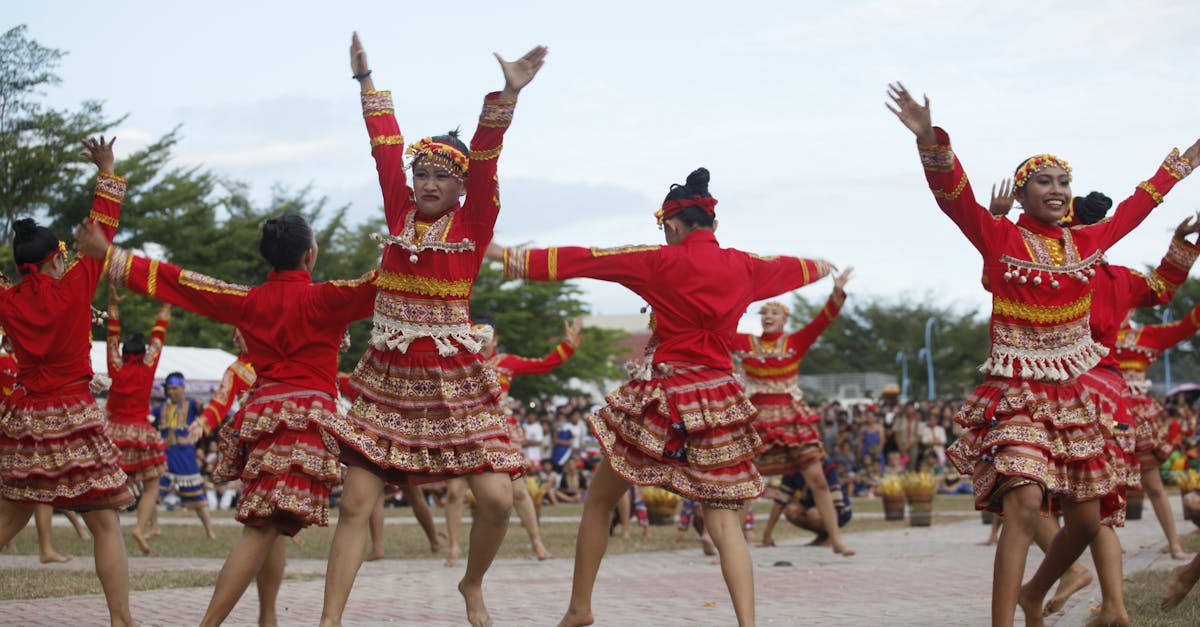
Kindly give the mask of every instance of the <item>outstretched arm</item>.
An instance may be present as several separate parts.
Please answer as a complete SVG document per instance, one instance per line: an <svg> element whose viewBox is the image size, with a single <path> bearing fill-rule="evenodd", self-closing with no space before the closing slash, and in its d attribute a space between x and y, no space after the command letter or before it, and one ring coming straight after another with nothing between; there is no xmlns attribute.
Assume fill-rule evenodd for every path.
<svg viewBox="0 0 1200 627"><path fill-rule="evenodd" d="M81 140L84 147L80 154L96 165L99 170L95 188L92 209L85 223L97 224L100 233L106 242L111 242L119 222L121 205L126 191L126 180L114 175L114 166L115 160L113 148L116 138L107 140L102 136L98 138L88 138ZM62 280L74 293L90 302L98 285L103 265L97 261L81 258L79 263L72 264L64 275Z"/></svg>
<svg viewBox="0 0 1200 627"><path fill-rule="evenodd" d="M371 71L367 59L364 47L363 47L356 31L352 34L352 41L350 49L350 61L352 73L352 78L358 81L361 91L374 91L374 85L371 75Z"/></svg>
<svg viewBox="0 0 1200 627"><path fill-rule="evenodd" d="M1162 203L1166 194L1180 181L1192 172L1194 164L1200 161L1200 140L1196 141L1181 155L1178 149L1173 149L1150 178L1138 184L1134 192L1117 206L1110 220L1103 221L1090 227L1089 236L1095 237L1096 246L1101 250L1106 250L1139 225L1155 207Z"/></svg>
<svg viewBox="0 0 1200 627"><path fill-rule="evenodd" d="M401 218L410 201L411 192L407 184L403 159L405 141L395 119L391 94L387 91L376 91L364 48L358 36L354 32L350 49L351 69L361 89L361 105L371 144L371 151L375 161L384 203L385 216L391 234L398 235L402 228Z"/></svg>
<svg viewBox="0 0 1200 627"><path fill-rule="evenodd" d="M844 287L851 277L854 267L849 267L834 278L834 290L821 310L811 322L790 336L789 341L801 359L820 335L825 332L832 323L838 316L846 298Z"/></svg>
<svg viewBox="0 0 1200 627"><path fill-rule="evenodd" d="M157 368L162 353L162 349L165 344L165 334L170 321L171 304L163 303L157 313L155 322L151 332L144 361L152 370Z"/></svg>

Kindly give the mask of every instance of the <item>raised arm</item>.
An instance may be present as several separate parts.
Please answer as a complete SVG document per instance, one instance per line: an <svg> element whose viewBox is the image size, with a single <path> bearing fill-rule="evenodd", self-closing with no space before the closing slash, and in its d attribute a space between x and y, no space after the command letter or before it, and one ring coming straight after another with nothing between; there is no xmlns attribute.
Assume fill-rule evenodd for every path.
<svg viewBox="0 0 1200 627"><path fill-rule="evenodd" d="M1162 203L1166 194L1181 180L1191 173L1194 164L1200 161L1200 139L1181 155L1177 148L1171 151L1151 178L1138 184L1132 195L1118 205L1110 220L1106 220L1086 228L1092 231L1089 235L1096 237L1096 245L1102 250L1106 250L1125 236L1143 221L1155 207Z"/></svg>
<svg viewBox="0 0 1200 627"><path fill-rule="evenodd" d="M84 149L79 153L98 167L98 176L95 187L92 210L84 224L95 224L106 241L111 244L119 222L121 205L126 191L126 180L114 174L115 157L113 151L115 137L107 141L102 137L82 139ZM63 275L62 280L72 291L90 302L98 285L102 269L102 261L80 257Z"/></svg>
<svg viewBox="0 0 1200 627"><path fill-rule="evenodd" d="M552 371L570 359L581 342L581 336L582 316L565 323L566 338L561 342L545 357L537 359L508 355L500 362L500 367L510 369L514 375L544 374Z"/></svg>
<svg viewBox="0 0 1200 627"><path fill-rule="evenodd" d="M152 370L156 370L162 353L162 349L165 344L165 334L170 321L171 304L162 304L157 313L155 322L152 328L144 359L144 363L149 366Z"/></svg>
<svg viewBox="0 0 1200 627"><path fill-rule="evenodd" d="M240 358L227 368L216 392L201 414L202 420L197 420L194 424L202 424L202 433L206 434L217 428L226 417L234 401L255 382L254 370Z"/></svg>
<svg viewBox="0 0 1200 627"><path fill-rule="evenodd" d="M972 244L983 254L992 246L992 238L997 225L1005 221L990 213L976 201L971 185L963 167L951 147L948 135L945 131L932 125L928 96L924 98L924 104L918 104L902 83L890 84L888 93L893 104L886 105L916 137L920 157L930 190L942 211L951 218Z"/></svg>
<svg viewBox="0 0 1200 627"><path fill-rule="evenodd" d="M117 372L124 366L121 352L121 327L119 317L119 304L125 298L118 294L116 289L109 285L108 317L106 326L107 370L109 378L115 377Z"/></svg>
<svg viewBox="0 0 1200 627"><path fill-rule="evenodd" d="M1137 331L1138 335L1136 345L1160 351L1164 351L1195 335L1200 329L1200 305L1196 305L1183 319L1166 324L1148 325Z"/></svg>
<svg viewBox="0 0 1200 627"><path fill-rule="evenodd" d="M466 186L465 220L472 228L473 235L478 242L490 241L499 210L498 183L496 174L498 157L502 149L503 136L510 124L519 93L536 75L544 63L548 48L538 45L516 61L506 61L499 54L495 55L501 66L505 80L504 89L498 93L491 93L486 96L475 134L471 141Z"/></svg>
<svg viewBox="0 0 1200 627"><path fill-rule="evenodd" d="M824 306L815 318L801 329L789 336L789 343L802 358L819 336L827 330L830 325L838 316L847 296L843 288L852 275L853 267L849 267L834 278L834 289Z"/></svg>
<svg viewBox="0 0 1200 627"><path fill-rule="evenodd" d="M365 52L356 32L350 48L351 66L354 78L359 82L363 115L370 139L372 155L375 161L384 203L385 217L391 234L398 235L403 226L401 219L410 202L411 192L405 175L403 158L405 141L395 119L391 92L375 90Z"/></svg>

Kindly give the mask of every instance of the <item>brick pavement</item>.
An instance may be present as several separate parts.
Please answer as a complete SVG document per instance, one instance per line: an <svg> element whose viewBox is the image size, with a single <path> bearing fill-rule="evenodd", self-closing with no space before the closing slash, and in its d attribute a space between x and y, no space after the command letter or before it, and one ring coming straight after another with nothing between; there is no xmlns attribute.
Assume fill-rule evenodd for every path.
<svg viewBox="0 0 1200 627"><path fill-rule="evenodd" d="M758 616L761 625L986 625L993 549L975 544L986 536L987 527L974 520L940 524L931 527L855 533L846 538L860 553L849 559L795 542L772 548L753 548ZM719 568L696 550L609 556L602 566L594 600L598 624L709 625L735 624ZM345 616L347 625L462 625L463 607L454 587L463 568L444 568L440 559L367 562L360 573ZM543 561L498 559L484 584L496 625L554 625L570 593L571 559ZM52 626L102 624L106 616L101 596L0 602L0 624ZM146 625L193 625L202 615L210 593L207 588L137 592L131 596L135 616ZM1128 567L1167 567L1169 561L1156 558L1164 543L1152 512L1147 506L1145 520L1131 522L1121 533ZM283 625L313 625L319 617L323 580L286 582L280 596L280 620ZM221 559L131 558L133 569L182 568L219 569ZM1050 623L1072 627L1086 621L1088 600L1099 597L1095 586L1077 595L1065 615L1051 617ZM254 624L258 599L252 587L230 617L230 624ZM294 560L288 566L292 572L323 573L324 560ZM33 566L37 558L2 556L0 566ZM90 568L90 560L78 557L74 562L46 568ZM1041 554L1034 550L1029 557L1029 573L1035 568ZM774 566L777 561L790 561L792 566Z"/></svg>

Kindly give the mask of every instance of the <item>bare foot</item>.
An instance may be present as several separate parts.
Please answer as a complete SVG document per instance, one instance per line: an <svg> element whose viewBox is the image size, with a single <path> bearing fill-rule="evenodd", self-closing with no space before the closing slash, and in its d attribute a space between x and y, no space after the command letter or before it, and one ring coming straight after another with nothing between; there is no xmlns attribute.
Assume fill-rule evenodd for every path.
<svg viewBox="0 0 1200 627"><path fill-rule="evenodd" d="M641 524L642 530L642 536L648 538L650 535L650 526L647 524L643 524L642 526Z"/></svg>
<svg viewBox="0 0 1200 627"><path fill-rule="evenodd" d="M142 533L136 529L131 532L131 535L138 545L139 549L143 555L151 555L151 549L146 539Z"/></svg>
<svg viewBox="0 0 1200 627"><path fill-rule="evenodd" d="M155 525L144 535L148 539L152 539L162 534L159 526Z"/></svg>
<svg viewBox="0 0 1200 627"><path fill-rule="evenodd" d="M594 624L594 619L590 610L584 611L577 611L569 609L558 624L558 627L582 627Z"/></svg>
<svg viewBox="0 0 1200 627"><path fill-rule="evenodd" d="M702 548L704 555L711 556L716 555L716 550L715 546L711 540L706 539L702 538Z"/></svg>
<svg viewBox="0 0 1200 627"><path fill-rule="evenodd" d="M982 546L992 546L998 543L998 539L990 536L987 540L977 543L977 545Z"/></svg>
<svg viewBox="0 0 1200 627"><path fill-rule="evenodd" d="M1023 585L1018 598L1018 605L1024 614L1026 627L1044 627L1044 616L1042 604L1042 598L1037 598L1029 592L1027 587Z"/></svg>
<svg viewBox="0 0 1200 627"><path fill-rule="evenodd" d="M1086 623L1086 627L1126 627L1131 623L1128 614L1123 610L1107 612L1102 609L1099 614Z"/></svg>
<svg viewBox="0 0 1200 627"><path fill-rule="evenodd" d="M1173 609L1178 606L1194 586L1197 580L1193 574L1189 572L1188 566L1182 566L1175 569L1171 578L1168 584L1167 589L1160 603L1160 609L1165 612Z"/></svg>
<svg viewBox="0 0 1200 627"><path fill-rule="evenodd" d="M834 553L842 555L844 557L850 557L856 554L855 550L851 549L843 544L834 545L833 549Z"/></svg>
<svg viewBox="0 0 1200 627"><path fill-rule="evenodd" d="M542 543L539 541L533 544L533 549L536 556L539 561L544 561L552 558L553 556L547 551Z"/></svg>
<svg viewBox="0 0 1200 627"><path fill-rule="evenodd" d="M776 544L772 537L764 535L759 546L764 547L775 547Z"/></svg>
<svg viewBox="0 0 1200 627"><path fill-rule="evenodd" d="M1169 548L1171 558L1175 560L1187 560L1191 557L1183 550L1182 546L1177 544Z"/></svg>
<svg viewBox="0 0 1200 627"><path fill-rule="evenodd" d="M459 565L459 548L456 546L451 546L449 550L448 555L444 563L444 566L449 567L453 567Z"/></svg>
<svg viewBox="0 0 1200 627"><path fill-rule="evenodd" d="M212 528L208 528L207 530L206 528L206 534L209 540L216 540L216 536Z"/></svg>
<svg viewBox="0 0 1200 627"><path fill-rule="evenodd" d="M469 585L463 580L458 583L458 589L462 595L466 604L468 624L472 627L490 627L494 624L484 603L481 585Z"/></svg>
<svg viewBox="0 0 1200 627"><path fill-rule="evenodd" d="M1092 584L1093 578L1091 572L1082 568L1069 570L1062 576L1053 596L1044 608L1044 615L1049 616L1062 610L1071 596L1077 592Z"/></svg>
<svg viewBox="0 0 1200 627"><path fill-rule="evenodd" d="M373 550L369 555L364 558L364 561L370 562L380 560L384 558L384 554L382 550Z"/></svg>
<svg viewBox="0 0 1200 627"><path fill-rule="evenodd" d="M73 556L61 554L51 549L50 551L42 553L39 558L41 563L45 564L52 563L65 563L72 560Z"/></svg>

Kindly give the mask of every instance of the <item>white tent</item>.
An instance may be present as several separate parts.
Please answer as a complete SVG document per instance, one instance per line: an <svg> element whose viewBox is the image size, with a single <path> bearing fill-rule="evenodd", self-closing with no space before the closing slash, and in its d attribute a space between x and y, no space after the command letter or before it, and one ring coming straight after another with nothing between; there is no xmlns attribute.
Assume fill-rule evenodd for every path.
<svg viewBox="0 0 1200 627"><path fill-rule="evenodd" d="M214 393L220 382L227 367L236 360L236 356L221 349L189 347L165 345L156 373L156 396L161 396L161 383L168 373L177 371L183 374L187 382L188 395L205 400ZM93 341L91 352L91 361L93 370L98 373L107 373L106 342Z"/></svg>

